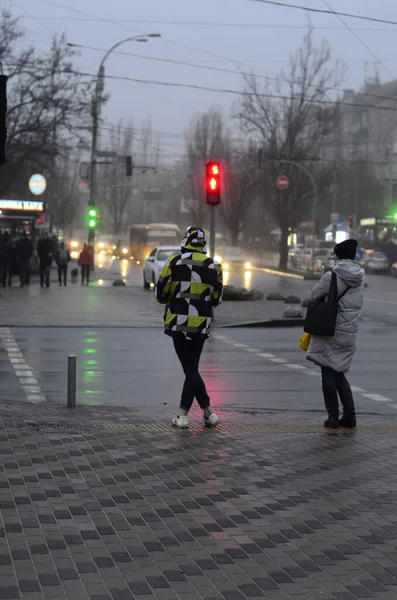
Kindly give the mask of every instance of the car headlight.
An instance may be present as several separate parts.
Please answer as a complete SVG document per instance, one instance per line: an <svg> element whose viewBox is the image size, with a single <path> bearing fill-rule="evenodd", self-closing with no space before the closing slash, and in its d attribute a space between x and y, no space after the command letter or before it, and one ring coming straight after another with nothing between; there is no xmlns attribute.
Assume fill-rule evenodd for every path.
<svg viewBox="0 0 397 600"><path fill-rule="evenodd" d="M251 264L248 260L245 264L245 269L249 270L250 268L251 270Z"/></svg>
<svg viewBox="0 0 397 600"><path fill-rule="evenodd" d="M223 267L224 270L228 270L229 268L229 264L227 263L223 263L222 267Z"/></svg>
<svg viewBox="0 0 397 600"><path fill-rule="evenodd" d="M123 254L127 254L128 252L128 248L124 247L122 250Z"/></svg>
<svg viewBox="0 0 397 600"><path fill-rule="evenodd" d="M98 244L98 248L103 249L104 248L104 244L105 243L101 242Z"/></svg>
<svg viewBox="0 0 397 600"><path fill-rule="evenodd" d="M72 248L77 248L79 244L78 243L78 242L74 240L70 242L72 243L70 244Z"/></svg>
<svg viewBox="0 0 397 600"><path fill-rule="evenodd" d="M218 263L222 263L222 257L219 255L215 255L214 257L214 261Z"/></svg>

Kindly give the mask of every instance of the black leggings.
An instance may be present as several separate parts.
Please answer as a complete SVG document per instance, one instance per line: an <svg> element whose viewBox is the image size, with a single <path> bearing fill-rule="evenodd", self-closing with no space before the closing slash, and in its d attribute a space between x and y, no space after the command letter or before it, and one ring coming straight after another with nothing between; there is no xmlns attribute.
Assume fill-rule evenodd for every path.
<svg viewBox="0 0 397 600"><path fill-rule="evenodd" d="M206 410L210 405L210 399L207 393L204 382L199 372L199 364L205 340L200 338L194 339L187 338L183 337L173 338L175 350L180 361L185 375L185 381L183 389L180 408L188 412L190 410L195 397L201 408Z"/></svg>

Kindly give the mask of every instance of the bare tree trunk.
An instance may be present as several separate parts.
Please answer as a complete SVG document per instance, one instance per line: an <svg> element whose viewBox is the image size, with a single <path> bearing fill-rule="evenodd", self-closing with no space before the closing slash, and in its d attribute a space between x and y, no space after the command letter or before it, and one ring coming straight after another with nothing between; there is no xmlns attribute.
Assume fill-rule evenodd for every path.
<svg viewBox="0 0 397 600"><path fill-rule="evenodd" d="M288 250L289 252L288 243L288 237L289 233L288 228L282 228L279 246L279 255L280 253L279 262L279 269L283 271L287 270L288 266Z"/></svg>

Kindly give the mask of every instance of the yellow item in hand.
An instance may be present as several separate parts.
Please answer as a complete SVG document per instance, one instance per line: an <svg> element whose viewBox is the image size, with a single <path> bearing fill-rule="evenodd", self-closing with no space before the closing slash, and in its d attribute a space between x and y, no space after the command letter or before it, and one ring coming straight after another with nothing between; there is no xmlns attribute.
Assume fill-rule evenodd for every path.
<svg viewBox="0 0 397 600"><path fill-rule="evenodd" d="M311 338L311 334L307 333L304 333L298 345L302 350L306 352L308 350L310 343Z"/></svg>

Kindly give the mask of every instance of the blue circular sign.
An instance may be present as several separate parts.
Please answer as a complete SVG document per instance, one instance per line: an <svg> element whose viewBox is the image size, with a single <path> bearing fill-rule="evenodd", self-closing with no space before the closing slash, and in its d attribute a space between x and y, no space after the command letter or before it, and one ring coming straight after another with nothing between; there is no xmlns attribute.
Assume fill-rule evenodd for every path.
<svg viewBox="0 0 397 600"><path fill-rule="evenodd" d="M45 191L47 184L46 180L44 176L40 174L33 174L29 181L29 188L32 194L37 195L41 195Z"/></svg>

